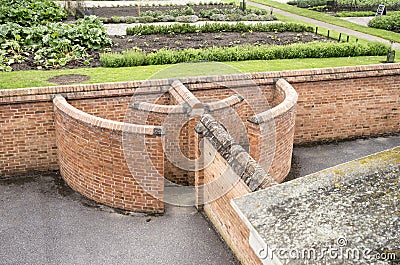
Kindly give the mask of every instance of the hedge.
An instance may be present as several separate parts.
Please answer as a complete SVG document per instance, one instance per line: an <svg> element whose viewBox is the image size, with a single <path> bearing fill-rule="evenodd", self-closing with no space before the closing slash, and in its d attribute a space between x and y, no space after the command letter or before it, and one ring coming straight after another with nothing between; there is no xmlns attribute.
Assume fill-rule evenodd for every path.
<svg viewBox="0 0 400 265"><path fill-rule="evenodd" d="M129 50L122 53L104 53L100 55L100 60L103 67L126 67L144 65L152 65L171 64L198 61L216 61L220 62L233 61L256 60L290 59L297 58L320 58L341 57L374 56L385 55L389 46L379 43L371 43L367 44L353 43L312 42L314 43L300 43L278 46L265 45L259 46L248 45L232 47L216 47L201 49L193 49L193 48L181 50L163 49L150 53L146 53L138 49Z"/></svg>
<svg viewBox="0 0 400 265"><path fill-rule="evenodd" d="M400 14L396 14L398 13L388 16L378 16L374 18L371 20L370 21L368 25L370 27L388 30L393 31L400 32Z"/></svg>
<svg viewBox="0 0 400 265"><path fill-rule="evenodd" d="M195 33L199 32L202 33L227 32L247 32L251 31L264 32L283 32L287 31L292 32L313 32L314 28L313 27L295 23L271 23L267 24L261 23L253 24L235 23L237 24L215 23L206 23L205 25L199 26L187 24L176 24L164 26L156 25L141 25L127 28L126 31L127 35L139 35L162 34L176 34Z"/></svg>

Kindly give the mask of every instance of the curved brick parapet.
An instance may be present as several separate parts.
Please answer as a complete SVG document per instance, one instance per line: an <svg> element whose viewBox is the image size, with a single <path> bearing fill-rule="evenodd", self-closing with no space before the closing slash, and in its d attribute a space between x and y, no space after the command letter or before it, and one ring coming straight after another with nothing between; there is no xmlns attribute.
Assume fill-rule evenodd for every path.
<svg viewBox="0 0 400 265"><path fill-rule="evenodd" d="M278 115L274 122L278 135L274 163L268 171L279 183L289 169L289 154L291 149L283 147L292 145L285 143L285 137L290 138L294 130L294 142L299 144L396 133L400 131L399 89L400 85L400 63L363 66L244 74L180 78L181 83L204 105L205 112L213 111L212 116L224 124L231 122L228 115L224 115L226 106L231 106L241 119L241 124L245 124L250 142L246 143L239 137L234 137L240 145L248 144L250 155L258 162L263 165L267 152L262 153L259 144L263 144L259 128L264 120L269 122L267 114L252 113L248 103L235 94L246 89L248 85L257 85L267 101L273 106L268 115ZM62 94L72 106L88 114L108 120L123 122L128 112L133 116L137 113L141 115L146 109L151 112L146 123L136 122L131 123L146 125L136 127L146 132L147 125L156 126L161 125L162 118L179 108L184 112L183 107L174 107L184 102L183 97L173 97L175 90L171 90L171 80L163 80L139 81L99 84L74 85L19 89L0 90L0 134L3 140L0 149L0 177L8 177L31 171L58 170L59 166L57 153L55 117L61 117L60 111L55 115L52 101L55 94ZM287 102L290 97L285 97L286 84L282 81L275 82L280 78L284 78L293 86L298 94L296 113L295 131L292 126L294 110L289 108ZM118 123L101 121L91 126L90 131L97 129L102 133L109 132L113 138L120 127ZM144 99L149 94L162 94L158 102L147 102L138 105L139 109L132 108L132 95L138 95ZM236 133L234 128L226 128L233 137ZM145 133L146 139L154 136ZM89 124L91 118L83 123ZM283 154L283 158L279 157L278 153ZM189 123L186 128L193 127ZM187 148L189 153L194 150ZM146 104L154 103L158 106ZM87 117L81 113L80 117Z"/></svg>
<svg viewBox="0 0 400 265"><path fill-rule="evenodd" d="M90 115L71 106L63 97L58 95L53 99L55 120L56 138L60 171L63 178L74 190L95 201L109 206L127 210L142 212L163 212L163 203L160 199L163 195L164 185L163 172L164 168L161 136L163 132L162 127L127 124L120 122L103 119ZM127 133L136 137L141 137L145 142L147 150L124 150L122 133ZM152 159L154 167L143 168L143 172L131 172L125 158L127 153L139 163L144 159ZM143 185L152 185L152 190L158 194L156 199L142 188Z"/></svg>
<svg viewBox="0 0 400 265"><path fill-rule="evenodd" d="M255 115L248 120L253 123L252 130L257 132L258 127L262 126L262 124L273 120L275 132L275 143L274 150L268 146L262 146L271 136L271 132L264 130L258 130L259 133L255 135L258 143L257 148L257 152L258 162L262 165L268 165L269 168L266 168L271 176L278 182L282 182L289 172L291 167L291 162L293 146L295 120L296 118L296 108L298 97L297 93L291 85L285 79L279 79L276 83L275 87L276 91L276 97L279 104L267 111ZM264 160L269 160L273 159L272 163ZM270 158L272 154L274 158Z"/></svg>

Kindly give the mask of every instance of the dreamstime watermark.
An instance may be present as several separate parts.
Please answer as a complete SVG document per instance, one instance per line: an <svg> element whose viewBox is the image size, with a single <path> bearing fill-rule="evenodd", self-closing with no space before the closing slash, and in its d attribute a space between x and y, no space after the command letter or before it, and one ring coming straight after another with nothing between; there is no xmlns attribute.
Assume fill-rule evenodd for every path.
<svg viewBox="0 0 400 265"><path fill-rule="evenodd" d="M269 246L260 250L258 254L261 260L271 260L275 259L284 260L314 260L318 261L325 260L358 261L374 261L378 260L387 261L392 261L396 260L396 253L390 251L378 253L368 248L363 248L349 247L347 239L343 237L337 239L335 244L321 247L309 248L273 248Z"/></svg>

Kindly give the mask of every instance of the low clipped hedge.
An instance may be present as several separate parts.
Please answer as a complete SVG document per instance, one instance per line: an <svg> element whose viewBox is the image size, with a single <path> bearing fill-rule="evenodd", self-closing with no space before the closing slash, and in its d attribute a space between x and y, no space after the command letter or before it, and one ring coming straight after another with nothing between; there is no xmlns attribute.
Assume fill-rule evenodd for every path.
<svg viewBox="0 0 400 265"><path fill-rule="evenodd" d="M251 32L249 31L258 32L313 32L314 28L313 27L295 23L275 23L265 24L261 23L253 24L235 23L237 24L215 23L206 23L205 25L199 26L187 24L175 24L166 26L156 25L141 25L133 27L129 27L125 30L127 35L139 35L162 34L174 34L197 33L203 33L228 32Z"/></svg>
<svg viewBox="0 0 400 265"><path fill-rule="evenodd" d="M375 16L376 12L377 11L353 11L355 12L347 11L341 11L343 12L338 12L337 11L336 16L341 17L362 17ZM400 14L400 11L391 11L387 12L387 15L393 15Z"/></svg>
<svg viewBox="0 0 400 265"><path fill-rule="evenodd" d="M398 32L400 32L400 14L397 13L392 15L386 16L378 16L374 18L369 22L368 26L371 27L376 28L393 31Z"/></svg>
<svg viewBox="0 0 400 265"><path fill-rule="evenodd" d="M343 12L338 12L337 11L336 16L341 17L364 17L373 16L377 13L373 11L341 11Z"/></svg>
<svg viewBox="0 0 400 265"><path fill-rule="evenodd" d="M138 49L129 50L122 53L104 53L100 55L100 60L103 67L127 67L145 65L154 65L171 64L198 61L216 61L220 62L233 61L258 60L290 59L297 58L319 58L342 57L369 56L386 55L388 47L380 43L371 43L367 44L353 43L312 42L314 43L298 43L289 45L275 46L266 45L258 46L249 45L232 47L215 47L203 49L189 49L179 50L163 49L150 53L146 53Z"/></svg>

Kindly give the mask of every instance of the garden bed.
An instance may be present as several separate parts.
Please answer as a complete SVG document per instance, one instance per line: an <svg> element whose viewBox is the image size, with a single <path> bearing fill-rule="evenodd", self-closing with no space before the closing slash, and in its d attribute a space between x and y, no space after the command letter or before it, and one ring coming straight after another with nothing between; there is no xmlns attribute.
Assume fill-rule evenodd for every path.
<svg viewBox="0 0 400 265"><path fill-rule="evenodd" d="M87 14L91 15L95 15L99 17L109 18L114 17L125 17L129 16L138 17L139 15L138 10L139 12L139 6L121 6L119 7L97 7L87 8ZM201 10L204 9L208 10L213 9L231 9L235 6L224 4L218 4L212 5L206 4L204 5L187 5L157 6L140 6L140 12L143 13L149 11L160 11L164 13L168 10L175 9L180 9L178 10L184 9L189 7L193 9L196 14Z"/></svg>
<svg viewBox="0 0 400 265"><path fill-rule="evenodd" d="M174 21L187 23L201 21L271 21L276 19L269 11L265 10L248 9L244 11L234 4L202 4L198 5L182 5L160 6L147 6L143 7L133 6L127 6L83 8L85 15L95 15L100 18L105 23L141 23L164 22L170 22ZM78 8L77 14L80 14L78 10L83 10Z"/></svg>
<svg viewBox="0 0 400 265"><path fill-rule="evenodd" d="M143 25L127 28L127 37L108 36L100 19L95 16L88 16L71 23L60 22L66 18L67 12L49 0L17 0L13 5L6 5L7 0L0 0L3 4L0 19L0 71L92 67L104 66L111 67L169 64L194 61L216 61L223 62L232 61L307 58L347 57L385 54L387 49L384 45L348 43L336 43L325 37L315 34L315 28L301 24L291 23L260 23L254 24L236 23L232 24L222 23L206 23L200 26L178 23L166 26L154 25ZM203 18L216 15L229 17L250 15L263 16L265 11L250 11L246 13L232 6L232 10L222 13L217 9L206 10L201 6L186 6L179 9L174 5L168 16L176 15L178 17L193 16L196 8ZM156 8L172 8L168 7L154 6L145 17L158 16ZM24 14L23 18L14 15L17 13ZM25 8L30 3L32 10ZM127 8L112 8L113 11ZM50 8L54 9L51 13L47 12ZM138 7L127 7L133 10Z"/></svg>
<svg viewBox="0 0 400 265"><path fill-rule="evenodd" d="M237 32L221 32L217 33L198 33L176 34L167 35L165 34L158 34L135 36L113 36L112 39L114 43L112 50L114 52L119 52L137 47L146 52L153 52L163 48L180 49L191 48L226 47L238 46L247 44L256 45L284 45L296 43L305 43L315 41L330 41L332 40L323 36L308 32L247 32L243 33Z"/></svg>
<svg viewBox="0 0 400 265"><path fill-rule="evenodd" d="M194 33L169 35L163 34L157 34L137 36L110 36L114 44L108 51L113 52L122 52L137 47L146 52L152 52L157 51L163 48L180 49L193 48L226 47L238 46L247 44L256 45L266 45L264 44L283 45L297 43L305 43L315 41L328 41L328 38L308 32L299 33L295 32L248 32L244 33L234 32L222 32L218 33ZM88 52L92 59L90 63L86 65L82 62L78 61L72 61L67 63L63 68L100 67L100 54L104 50L98 51ZM33 56L30 56L27 61L17 64L12 65L13 71L26 70L33 70L38 68L34 64Z"/></svg>

